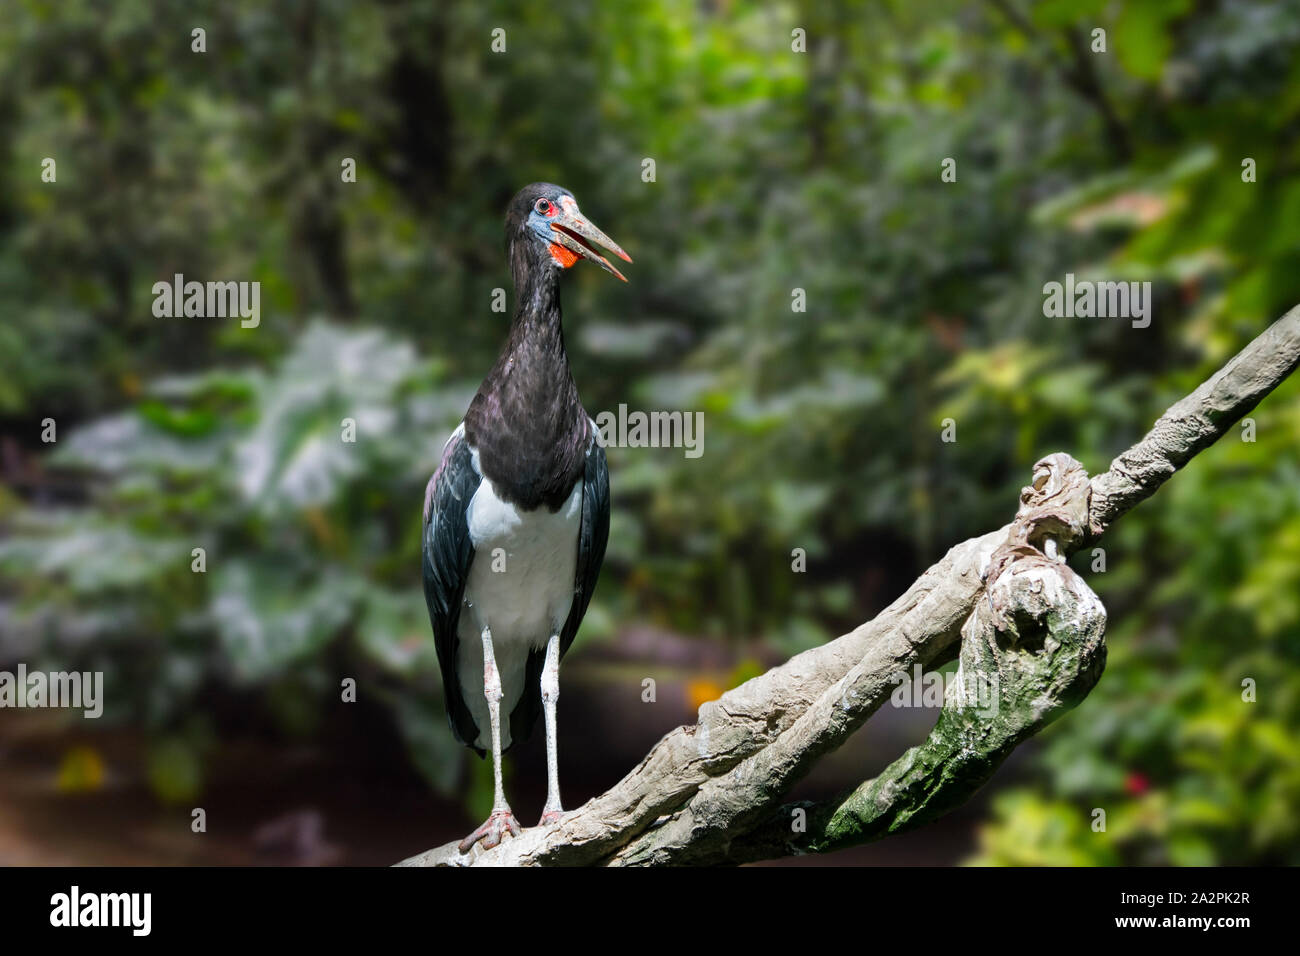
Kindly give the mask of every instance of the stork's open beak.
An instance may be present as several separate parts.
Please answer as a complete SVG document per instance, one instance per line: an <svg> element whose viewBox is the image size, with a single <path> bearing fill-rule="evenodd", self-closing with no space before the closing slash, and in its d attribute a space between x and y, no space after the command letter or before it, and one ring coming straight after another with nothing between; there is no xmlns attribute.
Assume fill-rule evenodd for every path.
<svg viewBox="0 0 1300 956"><path fill-rule="evenodd" d="M573 253L594 262L626 283L627 278L596 249L596 243L628 262L632 261L625 251L602 231L586 220L572 199L566 196L561 201L558 215L549 222L557 243Z"/></svg>

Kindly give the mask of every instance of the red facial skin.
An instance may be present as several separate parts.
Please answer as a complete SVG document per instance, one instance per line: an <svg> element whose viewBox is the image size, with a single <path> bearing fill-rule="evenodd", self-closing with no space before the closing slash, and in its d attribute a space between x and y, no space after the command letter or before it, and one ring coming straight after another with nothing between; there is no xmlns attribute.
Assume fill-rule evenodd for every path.
<svg viewBox="0 0 1300 956"><path fill-rule="evenodd" d="M553 261L562 268L566 269L571 267L579 260L580 256L565 247L555 243L550 243L549 248ZM540 200L538 205L546 201L546 207L536 209L539 213L549 218L557 216L560 211L559 206L555 203L544 200Z"/></svg>
<svg viewBox="0 0 1300 956"><path fill-rule="evenodd" d="M552 258L557 264L566 269L571 267L579 260L580 256L576 253L556 243L550 243L549 248Z"/></svg>

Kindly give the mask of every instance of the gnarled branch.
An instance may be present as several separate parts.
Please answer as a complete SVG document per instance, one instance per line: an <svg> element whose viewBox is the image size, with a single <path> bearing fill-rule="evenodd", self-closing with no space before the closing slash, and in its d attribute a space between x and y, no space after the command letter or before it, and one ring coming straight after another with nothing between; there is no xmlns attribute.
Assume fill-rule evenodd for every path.
<svg viewBox="0 0 1300 956"><path fill-rule="evenodd" d="M532 829L491 849L459 854L455 842L412 857L400 865L551 865L738 862L793 853L837 849L929 820L959 804L985 782L1009 751L1084 697L1101 673L1105 614L1094 594L1061 560L1095 538L1224 433L1300 365L1299 306L1277 321L1191 394L1170 408L1141 440L1090 481L1070 456L1056 455L1039 462L1013 524L955 546L877 617L838 639L805 652L700 707L698 724L670 731L623 780L552 827ZM844 798L824 805L779 805L782 797L822 755L841 745L887 698L898 674L948 661L958 652L963 679L997 679L994 715L964 697L960 681L950 694L930 739ZM804 811L803 830L791 826L797 809Z"/></svg>

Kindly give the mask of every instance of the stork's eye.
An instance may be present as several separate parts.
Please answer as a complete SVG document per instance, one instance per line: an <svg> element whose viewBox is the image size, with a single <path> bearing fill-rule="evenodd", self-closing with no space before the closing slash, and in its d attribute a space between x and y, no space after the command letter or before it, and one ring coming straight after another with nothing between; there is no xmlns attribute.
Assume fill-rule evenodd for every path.
<svg viewBox="0 0 1300 956"><path fill-rule="evenodd" d="M553 207L550 201L545 198L539 198L535 204L535 209L539 214L548 216L551 215Z"/></svg>

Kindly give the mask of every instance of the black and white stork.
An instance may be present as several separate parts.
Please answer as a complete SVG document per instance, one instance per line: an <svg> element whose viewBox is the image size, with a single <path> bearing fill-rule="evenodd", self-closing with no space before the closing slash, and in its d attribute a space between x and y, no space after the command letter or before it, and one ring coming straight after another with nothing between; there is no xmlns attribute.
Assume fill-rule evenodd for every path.
<svg viewBox="0 0 1300 956"><path fill-rule="evenodd" d="M483 755L490 748L494 766L494 803L489 818L459 844L462 853L481 840L487 849L520 830L502 790L501 754L531 734L540 711L544 716L548 771L547 798L539 826L561 819L556 733L559 663L574 639L592 596L606 547L609 524L609 486L605 452L597 440L597 426L584 409L568 363L561 324L559 276L581 259L591 260L623 281L627 280L596 248L597 243L630 263L628 254L585 218L567 189L539 182L520 190L508 205L506 221L508 255L517 301L510 332L499 356L443 450L442 461L427 486L424 505L423 584L440 663L449 722L455 738Z"/></svg>

